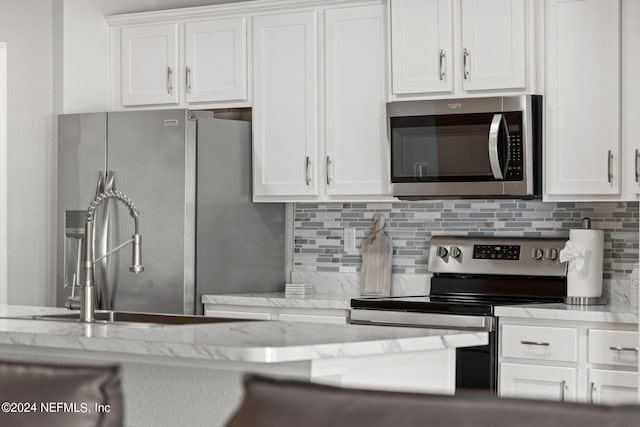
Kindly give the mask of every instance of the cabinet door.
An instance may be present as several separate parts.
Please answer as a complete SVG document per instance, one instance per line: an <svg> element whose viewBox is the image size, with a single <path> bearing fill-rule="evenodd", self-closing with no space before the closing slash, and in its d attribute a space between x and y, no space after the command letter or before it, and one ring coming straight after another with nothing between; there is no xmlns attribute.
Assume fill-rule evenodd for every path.
<svg viewBox="0 0 640 427"><path fill-rule="evenodd" d="M504 89L520 89L526 87L526 37L527 23L525 9L525 0L461 0L462 49L459 53L463 69L463 81L462 88L466 91Z"/></svg>
<svg viewBox="0 0 640 427"><path fill-rule="evenodd" d="M640 116L640 65L640 24L640 2L633 0L628 0L623 3L622 42L622 85L624 89L622 93L622 137L625 150L624 162L626 162L623 179L623 186L626 186L624 200L637 201L636 195L640 193L640 120L636 119Z"/></svg>
<svg viewBox="0 0 640 427"><path fill-rule="evenodd" d="M636 404L638 401L638 374L634 372L626 372L607 370L589 369L589 403L612 405L625 404Z"/></svg>
<svg viewBox="0 0 640 427"><path fill-rule="evenodd" d="M545 366L505 363L500 363L500 376L499 393L501 397L510 397L540 399L546 400L571 401L575 400L576 371L574 368Z"/></svg>
<svg viewBox="0 0 640 427"><path fill-rule="evenodd" d="M207 21L191 22L185 24L185 37L186 41L185 60L185 70L186 102L208 102L242 100L247 100L246 25L246 18L240 18L223 19Z"/></svg>
<svg viewBox="0 0 640 427"><path fill-rule="evenodd" d="M547 5L546 102L546 193L553 195L618 195L621 191L619 166L620 162L621 138L620 132L621 18L620 0L550 0Z"/></svg>
<svg viewBox="0 0 640 427"><path fill-rule="evenodd" d="M121 102L123 106L162 104L177 104L179 100L179 93L177 85L178 71L178 23L141 26L123 28L121 32L121 83L122 87Z"/></svg>
<svg viewBox="0 0 640 427"><path fill-rule="evenodd" d="M387 195L387 152L385 119L386 115L385 100L384 5L367 6L330 10L326 12L325 77L326 98L325 109L326 128L325 137L326 156L325 162L326 193L332 195Z"/></svg>
<svg viewBox="0 0 640 427"><path fill-rule="evenodd" d="M318 106L317 45L317 19L315 10L254 17L253 23L254 104L253 113L253 167L254 196L286 196L317 195Z"/></svg>
<svg viewBox="0 0 640 427"><path fill-rule="evenodd" d="M397 94L423 93L436 92L453 92L453 61L452 0L391 0L391 50L392 72L392 93Z"/></svg>

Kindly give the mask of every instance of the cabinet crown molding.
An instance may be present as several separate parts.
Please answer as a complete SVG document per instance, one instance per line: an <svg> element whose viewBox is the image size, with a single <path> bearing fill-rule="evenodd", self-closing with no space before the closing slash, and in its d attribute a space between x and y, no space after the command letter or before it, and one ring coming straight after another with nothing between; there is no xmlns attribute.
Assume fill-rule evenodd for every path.
<svg viewBox="0 0 640 427"><path fill-rule="evenodd" d="M297 8L331 7L339 6L343 4L354 5L372 3L380 3L380 0L249 0L235 3L228 3L206 6L201 6L133 13L110 15L105 17L106 25L113 26L155 23L169 21L196 19L201 19L209 17L216 17L239 14L255 14L286 9Z"/></svg>

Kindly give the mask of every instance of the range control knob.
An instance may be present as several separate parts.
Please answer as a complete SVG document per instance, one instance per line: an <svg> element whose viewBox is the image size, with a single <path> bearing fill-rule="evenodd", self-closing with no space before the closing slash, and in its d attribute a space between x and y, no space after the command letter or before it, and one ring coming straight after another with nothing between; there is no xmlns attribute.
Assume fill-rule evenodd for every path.
<svg viewBox="0 0 640 427"><path fill-rule="evenodd" d="M558 250L553 248L547 248L545 251L545 257L546 259L554 261L555 260L558 258Z"/></svg>
<svg viewBox="0 0 640 427"><path fill-rule="evenodd" d="M456 258L460 257L461 253L461 251L458 247L454 246L451 246L449 252L451 257Z"/></svg>
<svg viewBox="0 0 640 427"><path fill-rule="evenodd" d="M448 250L444 247L443 246L439 246L436 251L436 255L439 257L444 259L448 254Z"/></svg>
<svg viewBox="0 0 640 427"><path fill-rule="evenodd" d="M533 248L531 251L531 257L536 260L541 260L543 257L543 250L539 248Z"/></svg>

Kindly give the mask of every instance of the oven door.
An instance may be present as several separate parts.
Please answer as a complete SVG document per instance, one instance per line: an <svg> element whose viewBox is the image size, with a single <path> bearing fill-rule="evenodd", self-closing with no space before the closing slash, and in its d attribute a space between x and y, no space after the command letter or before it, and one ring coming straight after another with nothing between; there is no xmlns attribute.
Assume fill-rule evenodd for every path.
<svg viewBox="0 0 640 427"><path fill-rule="evenodd" d="M453 315L447 314L361 309L352 309L350 323L355 324L388 326L411 327L458 330L481 331L488 332L489 340L486 346L465 347L456 349L456 393L468 389L488 390L497 393L497 344L495 318L490 316Z"/></svg>

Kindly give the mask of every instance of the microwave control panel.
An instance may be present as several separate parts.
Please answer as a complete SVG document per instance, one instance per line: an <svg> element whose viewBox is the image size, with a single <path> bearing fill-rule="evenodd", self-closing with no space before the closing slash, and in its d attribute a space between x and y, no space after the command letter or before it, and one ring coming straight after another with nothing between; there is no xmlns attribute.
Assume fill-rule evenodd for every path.
<svg viewBox="0 0 640 427"><path fill-rule="evenodd" d="M523 146L522 135L522 120L521 113L517 112L504 113L508 124L507 127L509 134L509 154L508 165L505 178L508 181L519 181L523 180L524 174Z"/></svg>
<svg viewBox="0 0 640 427"><path fill-rule="evenodd" d="M523 179L523 158L522 139L519 133L515 135L510 135L509 139L510 149L509 161L506 176L506 180L511 181L519 181Z"/></svg>

